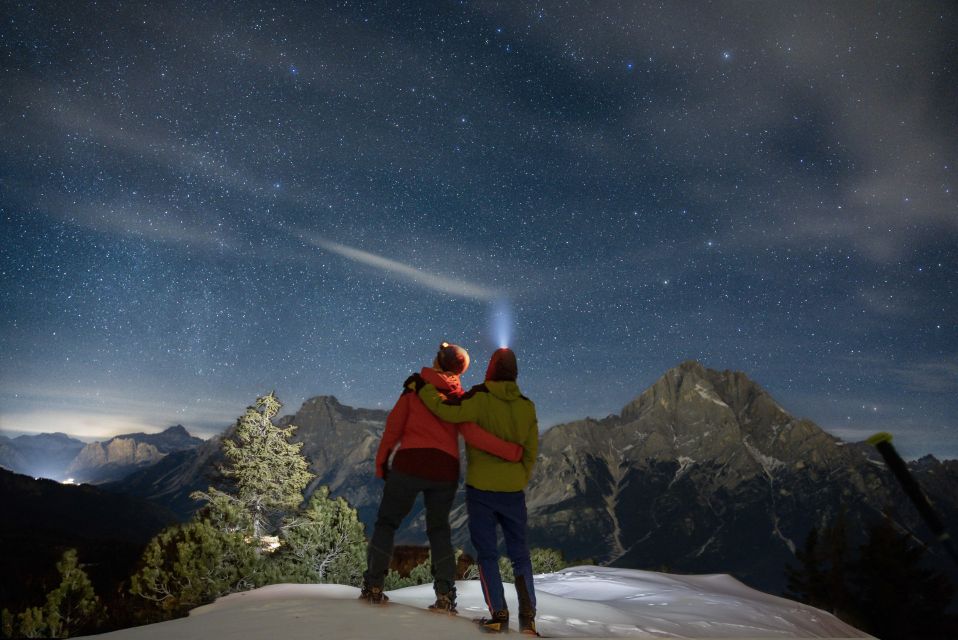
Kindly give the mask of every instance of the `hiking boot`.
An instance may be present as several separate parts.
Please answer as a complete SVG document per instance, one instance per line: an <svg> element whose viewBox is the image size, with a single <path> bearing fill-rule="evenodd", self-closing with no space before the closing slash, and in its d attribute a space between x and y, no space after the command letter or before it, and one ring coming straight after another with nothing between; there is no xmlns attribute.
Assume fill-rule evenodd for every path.
<svg viewBox="0 0 958 640"><path fill-rule="evenodd" d="M445 613L451 615L457 615L456 602L456 591L454 589L446 593L436 593L436 602L428 607L430 611L438 613Z"/></svg>
<svg viewBox="0 0 958 640"><path fill-rule="evenodd" d="M486 633L508 633L509 629L509 614L508 610L501 610L493 613L492 618L479 618L472 621L479 626L480 631Z"/></svg>
<svg viewBox="0 0 958 640"><path fill-rule="evenodd" d="M529 635L539 637L539 635L536 629L534 615L530 616L521 614L519 616L519 623L520 633L524 635Z"/></svg>
<svg viewBox="0 0 958 640"><path fill-rule="evenodd" d="M371 604L385 604L389 599L385 594L381 586L368 586L364 583L362 587L359 599L367 602Z"/></svg>

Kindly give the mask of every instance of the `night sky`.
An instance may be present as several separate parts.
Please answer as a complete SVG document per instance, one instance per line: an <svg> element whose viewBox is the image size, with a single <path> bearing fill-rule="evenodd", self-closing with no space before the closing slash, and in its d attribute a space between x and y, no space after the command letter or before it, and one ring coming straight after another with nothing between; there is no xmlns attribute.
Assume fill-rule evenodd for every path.
<svg viewBox="0 0 958 640"><path fill-rule="evenodd" d="M181 424L205 437L229 425L256 396L274 389L291 413L308 397L327 393L352 406L390 408L406 375L431 361L441 339L463 344L474 357L465 385L480 383L489 354L505 338L518 354L522 390L537 403L541 426L615 412L682 360L746 372L789 411L851 441L888 429L904 455L958 456L958 5L954 2L379 2L224 3L216 2L4 2L0 16L0 428L5 433L55 431L98 437Z"/></svg>

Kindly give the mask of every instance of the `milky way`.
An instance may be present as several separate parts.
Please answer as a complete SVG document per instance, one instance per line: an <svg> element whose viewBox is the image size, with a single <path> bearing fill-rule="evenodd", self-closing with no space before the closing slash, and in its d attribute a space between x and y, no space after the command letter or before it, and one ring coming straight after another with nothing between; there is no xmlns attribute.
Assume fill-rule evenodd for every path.
<svg viewBox="0 0 958 640"><path fill-rule="evenodd" d="M389 408L409 372L429 363L440 339L464 344L476 362L463 381L480 382L485 361L506 332L520 359L520 384L537 405L543 428L564 420L614 413L671 367L687 359L748 373L789 410L851 441L889 429L905 453L958 457L958 208L955 197L958 138L958 9L954 3L622 3L345 2L259 3L15 2L5 2L0 29L0 198L4 241L0 247L0 430L100 434L180 423L206 436L225 427L259 394L274 389L292 412L307 397L328 393L353 406Z"/></svg>

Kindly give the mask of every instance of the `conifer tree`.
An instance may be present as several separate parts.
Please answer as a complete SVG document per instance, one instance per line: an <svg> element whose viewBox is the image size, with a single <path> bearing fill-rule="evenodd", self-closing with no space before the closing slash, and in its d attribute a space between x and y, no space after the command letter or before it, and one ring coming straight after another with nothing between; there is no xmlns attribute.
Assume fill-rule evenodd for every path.
<svg viewBox="0 0 958 640"><path fill-rule="evenodd" d="M568 566L561 551L549 548L533 548L530 553L530 558L534 574L549 573L556 572Z"/></svg>
<svg viewBox="0 0 958 640"><path fill-rule="evenodd" d="M846 620L854 619L855 598L850 589L850 583L852 567L848 541L846 516L843 512L836 519L834 523L820 531L814 528L809 532L804 549L796 552L796 556L800 563L798 568L787 566L786 573L788 579L787 588L793 598L830 612Z"/></svg>
<svg viewBox="0 0 958 640"><path fill-rule="evenodd" d="M56 565L61 577L61 583L57 588L48 593L44 610L44 620L50 637L70 637L89 625L98 623L103 611L99 599L95 594L90 580L78 563L76 549L68 549Z"/></svg>
<svg viewBox="0 0 958 640"><path fill-rule="evenodd" d="M561 551L548 548L534 548L529 551L533 574L550 573L558 571L568 566ZM508 556L500 556L498 563L501 577L504 582L514 582L515 578L512 563ZM479 573L478 564L472 564L465 573L464 579L469 580L479 579Z"/></svg>
<svg viewBox="0 0 958 640"><path fill-rule="evenodd" d="M223 595L260 586L263 582L262 560L243 532L224 532L204 518L166 529L149 542L142 558L142 567L132 578L131 592L153 602L168 615L177 615L197 606L208 603Z"/></svg>
<svg viewBox="0 0 958 640"><path fill-rule="evenodd" d="M249 512L253 538L258 539L265 533L278 514L295 510L302 502L304 490L313 476L308 470L308 463L300 452L303 444L289 442L296 427L279 428L272 422L282 405L273 392L257 399L254 406L248 407L244 415L238 419L233 438L224 440L223 449L228 461L223 470L225 475L235 482L236 489L235 500Z"/></svg>
<svg viewBox="0 0 958 640"><path fill-rule="evenodd" d="M383 590L388 591L424 584L424 582L418 581L418 576L412 577L418 568L427 566L423 563L414 568L410 575L404 577L399 572L394 569L390 568L384 580Z"/></svg>
<svg viewBox="0 0 958 640"><path fill-rule="evenodd" d="M354 585L360 585L365 564L366 543L363 523L359 521L357 513L343 498L330 499L328 486L318 488L310 498L305 508L295 517L287 521L281 531L282 544L273 561L278 567L278 573L284 576L286 580Z"/></svg>
<svg viewBox="0 0 958 640"><path fill-rule="evenodd" d="M864 613L865 622L861 628L886 640L914 640L920 638L933 638L958 637L958 618L946 613L956 589L946 575L924 565L925 547L915 543L907 532L896 530L892 520L887 516L871 527L868 540L860 549L858 560L855 564L854 581L859 597L859 606Z"/></svg>
<svg viewBox="0 0 958 640"><path fill-rule="evenodd" d="M830 611L849 624L887 640L906 639L958 637L958 621L947 609L955 591L945 575L926 565L926 548L916 543L908 533L897 531L891 518L887 515L870 529L868 539L858 550L857 557L850 549L844 515L822 531L811 531L804 549L796 554L802 566L787 568L789 596L819 608Z"/></svg>
<svg viewBox="0 0 958 640"><path fill-rule="evenodd" d="M14 616L12 612L6 608L3 608L0 612L0 637L7 638L13 637L14 621Z"/></svg>
<svg viewBox="0 0 958 640"><path fill-rule="evenodd" d="M430 550L425 561L417 565L404 577L394 569L389 570L385 579L384 588L386 591L424 584L432 583L434 579L432 564L431 550ZM460 558L464 553L462 549L455 550L455 559L457 568ZM478 571L474 577L478 580ZM467 571L466 579L470 579ZM471 568L476 565L470 565Z"/></svg>
<svg viewBox="0 0 958 640"><path fill-rule="evenodd" d="M17 616L20 636L26 638L40 638L47 637L46 633L47 626L44 617L43 609L39 607L29 607Z"/></svg>

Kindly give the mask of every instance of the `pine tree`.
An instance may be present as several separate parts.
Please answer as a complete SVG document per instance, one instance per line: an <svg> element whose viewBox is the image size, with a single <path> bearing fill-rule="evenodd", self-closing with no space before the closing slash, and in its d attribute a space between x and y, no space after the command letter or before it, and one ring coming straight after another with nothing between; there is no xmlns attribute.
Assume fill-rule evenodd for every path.
<svg viewBox="0 0 958 640"><path fill-rule="evenodd" d="M389 569L384 581L383 591L390 591L420 584L409 576L402 576L399 572L394 569Z"/></svg>
<svg viewBox="0 0 958 640"><path fill-rule="evenodd" d="M430 551L426 560L415 567L410 572L408 578L412 585L431 584L434 580L434 576L431 553ZM456 551L456 560L462 551Z"/></svg>
<svg viewBox="0 0 958 640"><path fill-rule="evenodd" d="M301 504L303 491L313 477L308 470L308 463L300 452L302 444L289 442L296 427L279 428L272 422L282 405L273 392L257 399L254 406L248 407L244 415L238 419L233 438L224 440L223 449L228 461L223 470L225 475L235 481L236 491L234 498L250 514L251 534L257 540L266 533L279 514L294 510ZM206 494L194 494L194 497L207 498L214 494L223 505L223 493L212 489Z"/></svg>
<svg viewBox="0 0 958 640"><path fill-rule="evenodd" d="M560 551L547 548L534 548L529 551L533 574L552 573L560 570L568 565ZM514 571L511 560L506 556L500 556L498 563L501 577L504 582L515 582ZM465 579L479 579L478 565L474 564L470 566L465 575Z"/></svg>
<svg viewBox="0 0 958 640"><path fill-rule="evenodd" d="M272 561L284 579L306 582L335 583L359 586L365 564L366 545L364 527L358 518L357 512L342 498L333 499L329 497L329 488L324 486L315 491L302 511L295 517L288 520L281 530L281 545Z"/></svg>
<svg viewBox="0 0 958 640"><path fill-rule="evenodd" d="M425 561L415 566L406 577L401 576L396 570L390 569L385 579L384 588L386 591L425 584L434 582L431 554L430 550ZM457 567L461 556L464 554L462 549L455 550L455 559ZM465 579L469 579L468 570ZM478 571L475 577L478 578ZM471 568L476 565L470 565Z"/></svg>
<svg viewBox="0 0 958 640"><path fill-rule="evenodd" d="M500 556L498 560L500 575L503 582L514 583L515 581L515 577L513 567L510 559L506 556Z"/></svg>
<svg viewBox="0 0 958 640"><path fill-rule="evenodd" d="M354 510L343 500L329 500L327 488L317 492L299 515L291 516L303 502L303 491L313 476L308 471L308 462L300 453L302 445L289 442L296 427L278 428L272 422L282 405L273 393L261 397L238 419L234 435L222 443L227 462L222 472L234 482L232 493L211 487L205 492L194 492L193 497L207 502L190 523L167 529L152 540L144 553L140 571L133 577L131 592L156 603L167 615L175 615L229 593L253 588L274 581L334 581L357 585L364 563L364 530ZM273 556L263 542L285 516L283 547Z"/></svg>
<svg viewBox="0 0 958 640"><path fill-rule="evenodd" d="M821 531L811 531L804 549L796 554L802 566L787 568L789 597L831 612L849 624L887 640L905 639L958 637L958 621L946 612L955 591L946 576L924 565L926 548L915 543L909 534L898 531L887 513L884 519L870 528L868 539L854 556L849 546L845 518L841 517L832 525Z"/></svg>
<svg viewBox="0 0 958 640"><path fill-rule="evenodd" d="M142 567L132 578L131 592L154 603L169 615L177 615L197 606L208 603L223 595L260 586L263 582L263 568L260 556L245 534L238 532L223 532L205 518L166 529L149 542L142 559Z"/></svg>
<svg viewBox="0 0 958 640"><path fill-rule="evenodd" d="M950 581L944 574L923 565L926 548L914 542L908 533L897 530L888 516L871 527L868 540L860 549L859 558L855 565L855 582L861 610L867 614L864 630L880 636L883 640L912 640L920 638L958 637L958 620L946 613L955 591Z"/></svg>
<svg viewBox="0 0 958 640"><path fill-rule="evenodd" d="M0 612L0 637L7 638L13 637L14 621L14 615L7 608L3 608Z"/></svg>
<svg viewBox="0 0 958 640"><path fill-rule="evenodd" d="M17 616L20 635L25 638L41 638L46 637L46 633L47 626L44 617L43 609L39 607L30 607Z"/></svg>
<svg viewBox="0 0 958 640"><path fill-rule="evenodd" d="M850 586L852 568L847 533L847 521L844 513L838 516L833 524L820 531L814 528L809 532L804 549L796 552L796 556L800 563L798 568L786 566L787 588L792 598L830 612L846 620L855 619L855 598Z"/></svg>
<svg viewBox="0 0 958 640"><path fill-rule="evenodd" d="M548 548L535 548L531 550L531 562L534 574L551 573L556 572L568 566L561 551Z"/></svg>
<svg viewBox="0 0 958 640"><path fill-rule="evenodd" d="M61 584L48 594L44 611L44 619L50 637L69 637L91 625L98 623L103 613L103 609L88 577L78 563L76 549L68 549L56 565L61 577Z"/></svg>

